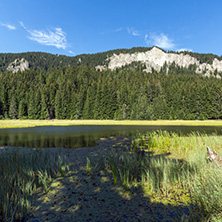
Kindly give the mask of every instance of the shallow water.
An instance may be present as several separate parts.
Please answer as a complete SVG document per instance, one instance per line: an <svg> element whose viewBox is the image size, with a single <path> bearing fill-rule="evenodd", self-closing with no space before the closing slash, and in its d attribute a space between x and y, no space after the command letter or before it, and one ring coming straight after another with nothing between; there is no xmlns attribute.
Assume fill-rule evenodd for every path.
<svg viewBox="0 0 222 222"><path fill-rule="evenodd" d="M217 132L220 135L222 135L222 127L190 126L109 126L104 126L98 125L100 126L46 126L27 128L5 129L0 129L0 146L9 146L26 147L39 148L56 147L71 148L86 147L95 146L97 141L101 138L115 136L127 137L131 137L135 136L138 132L142 133L148 131L160 130L164 130L178 132L185 135L189 133L198 131L210 134Z"/></svg>

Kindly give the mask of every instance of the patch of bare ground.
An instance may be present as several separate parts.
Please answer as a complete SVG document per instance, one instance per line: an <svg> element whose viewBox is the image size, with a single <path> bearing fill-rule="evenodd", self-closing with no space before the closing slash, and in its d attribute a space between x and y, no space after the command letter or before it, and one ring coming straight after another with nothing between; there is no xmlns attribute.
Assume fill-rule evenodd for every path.
<svg viewBox="0 0 222 222"><path fill-rule="evenodd" d="M129 190L125 190L122 186L114 183L111 175L101 168L98 170L94 169L91 174L86 168L87 162L87 156L91 161L93 167L112 150L117 150L121 152L125 150L126 146L130 146L130 138L109 138L107 139L100 139L97 146L88 148L68 149L59 149L51 148L53 153L56 149L62 155L66 155L69 161L72 166L72 170L64 177L56 178L50 185L49 191L45 192L41 189L32 197L32 203L33 207L30 215L28 221L115 221L181 221L182 218L186 218L189 213L188 206L163 205L165 204L151 202L150 198L144 195L143 188L139 186ZM31 149L21 148L25 151L31 152Z"/></svg>

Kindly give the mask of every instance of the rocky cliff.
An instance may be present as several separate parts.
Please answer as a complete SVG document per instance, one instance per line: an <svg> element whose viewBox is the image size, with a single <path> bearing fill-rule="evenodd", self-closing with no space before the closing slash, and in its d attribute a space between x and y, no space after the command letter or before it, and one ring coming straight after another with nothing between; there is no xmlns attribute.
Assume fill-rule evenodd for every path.
<svg viewBox="0 0 222 222"><path fill-rule="evenodd" d="M24 71L29 68L29 62L23 58L21 59L17 58L17 59L9 64L7 68L7 71L12 71L10 72L17 73L19 71L23 72Z"/></svg>
<svg viewBox="0 0 222 222"><path fill-rule="evenodd" d="M41 69L45 71L49 70L53 68L58 68L83 65L94 67L100 70L109 69L114 70L114 69L123 67L137 62L143 64L143 70L147 72L152 72L153 69L159 72L163 66L167 73L172 63L179 67L188 68L189 66L198 73L206 76L213 75L218 77L222 76L222 57L211 54L205 54L182 52L168 52L156 47L149 48L143 47L135 47L131 49L118 49L96 54L84 54L73 57L69 57L38 52L34 52L17 54L0 54L0 72L10 71L14 73L28 69L35 69L33 70Z"/></svg>
<svg viewBox="0 0 222 222"><path fill-rule="evenodd" d="M168 53L156 47L153 47L152 49L145 52L127 53L113 54L111 57L107 58L108 63L108 67L102 66L98 66L95 68L102 70L106 68L113 70L120 67L131 64L133 62L140 62L144 64L145 64L146 68L144 71L148 72L152 72L152 69L159 71L164 65L165 64L166 64L168 68L172 63L180 67L187 68L191 65L196 65L196 73L204 74L204 75L208 76L213 73L217 70L218 72L222 72L222 61L219 61L216 57L213 61L212 64L206 63L201 63L198 59L191 56L187 54L181 53Z"/></svg>

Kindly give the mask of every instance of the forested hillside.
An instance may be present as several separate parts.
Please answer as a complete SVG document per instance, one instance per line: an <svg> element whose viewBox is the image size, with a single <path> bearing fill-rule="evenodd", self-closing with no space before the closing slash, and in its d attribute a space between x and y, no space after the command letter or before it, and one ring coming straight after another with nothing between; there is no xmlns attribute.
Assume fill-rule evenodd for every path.
<svg viewBox="0 0 222 222"><path fill-rule="evenodd" d="M93 54L82 54L77 56L71 57L66 56L62 55L55 55L47 53L39 52L15 53L0 53L0 72L6 72L9 64L17 59L21 59L23 58L29 62L30 68L34 70L41 69L42 71L46 71L54 68L71 67L75 66L84 65L92 67L95 67L99 65L107 65L108 63L107 57L108 59L114 54L127 53L131 54L141 52L145 52L150 50L153 48L143 47L136 47L129 49L119 49ZM178 54L188 54L193 57L197 59L202 63L206 63L211 64L215 58L222 61L222 57L216 55L210 54L204 54L189 52L172 52ZM161 50L165 52L162 48Z"/></svg>
<svg viewBox="0 0 222 222"><path fill-rule="evenodd" d="M204 77L194 74L192 67L189 69L184 69L171 65L167 75L164 67L160 72L146 73L142 71L137 67L132 69L132 66L114 70L97 71L93 68L83 65L70 67L39 69L35 70L31 69L14 74L10 72L5 72L0 74L0 118L43 119L53 118L62 119L142 119L165 119L222 119L222 80L214 77ZM43 56L51 55L42 53Z"/></svg>
<svg viewBox="0 0 222 222"><path fill-rule="evenodd" d="M82 54L74 57L70 57L62 55L55 55L47 53L39 52L16 53L0 53L0 72L6 72L7 70L8 65L16 59L18 58L20 59L24 58L25 59L29 62L30 66L30 68L35 70L40 69L44 71L51 70L49 69L55 68L68 67L72 66L85 65L92 67L94 67L98 65L103 65L107 62L105 60L110 56L114 54L127 53L141 52L149 50L151 48L143 47L135 47L137 48L127 49L120 49L112 50L105 52L93 54Z"/></svg>

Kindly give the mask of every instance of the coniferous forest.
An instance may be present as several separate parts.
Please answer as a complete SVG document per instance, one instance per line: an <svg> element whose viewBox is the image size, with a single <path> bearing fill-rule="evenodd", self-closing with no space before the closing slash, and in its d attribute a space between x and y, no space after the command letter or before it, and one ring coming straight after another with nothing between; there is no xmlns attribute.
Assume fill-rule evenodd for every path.
<svg viewBox="0 0 222 222"><path fill-rule="evenodd" d="M52 68L47 70L37 69L31 69L18 73L4 72L0 73L0 119L8 118L15 119L96 119L114 119L118 120L129 119L133 120L180 119L191 120L218 119L222 119L222 80L214 77L205 77L194 73L194 68L184 69L172 65L167 73L165 68L163 67L160 72L147 73L142 71L143 67L137 64L136 68L129 66L114 70L97 71L92 67L83 65L70 67Z"/></svg>

